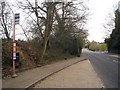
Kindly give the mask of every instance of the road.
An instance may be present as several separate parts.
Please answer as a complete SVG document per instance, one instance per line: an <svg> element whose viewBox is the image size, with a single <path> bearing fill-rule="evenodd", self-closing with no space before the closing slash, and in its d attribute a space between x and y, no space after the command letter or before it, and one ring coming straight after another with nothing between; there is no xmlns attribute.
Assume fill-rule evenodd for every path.
<svg viewBox="0 0 120 90"><path fill-rule="evenodd" d="M97 73L98 75L101 79L104 84L105 87L108 88L118 88L118 86L120 87L118 84L118 63L119 65L118 60L120 60L120 59L117 58L119 57L115 57L108 55L110 54L106 54L102 52L96 52L90 51L86 49L85 50L84 48L83 53L85 53L87 57L88 57L90 61L93 66L93 67Z"/></svg>

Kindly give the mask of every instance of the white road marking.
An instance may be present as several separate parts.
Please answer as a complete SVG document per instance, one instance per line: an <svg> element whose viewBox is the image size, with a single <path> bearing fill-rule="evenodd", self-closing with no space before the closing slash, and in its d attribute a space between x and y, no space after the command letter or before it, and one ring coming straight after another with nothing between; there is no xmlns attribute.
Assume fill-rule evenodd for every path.
<svg viewBox="0 0 120 90"><path fill-rule="evenodd" d="M110 56L118 58L120 56L116 55L108 55Z"/></svg>
<svg viewBox="0 0 120 90"><path fill-rule="evenodd" d="M120 63L120 62L116 61L118 60L113 60L113 62L118 63Z"/></svg>

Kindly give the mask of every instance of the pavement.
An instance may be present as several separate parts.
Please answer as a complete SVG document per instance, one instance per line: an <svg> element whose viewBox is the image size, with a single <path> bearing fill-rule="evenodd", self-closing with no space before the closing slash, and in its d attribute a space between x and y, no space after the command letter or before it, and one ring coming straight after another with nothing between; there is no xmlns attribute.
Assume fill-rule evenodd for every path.
<svg viewBox="0 0 120 90"><path fill-rule="evenodd" d="M108 55L113 57L120 58L120 54L109 53L105 53L105 54L109 54Z"/></svg>
<svg viewBox="0 0 120 90"><path fill-rule="evenodd" d="M119 66L120 62L119 59L120 61L120 59L118 55L101 52L95 52L85 49L83 51L89 59L93 67L98 75L101 79L104 84L105 87L108 88L117 88L119 87L120 89L120 85L119 82L120 84L119 78L120 80L120 75L118 71L119 70L120 70L120 69L119 69L118 69L120 65Z"/></svg>
<svg viewBox="0 0 120 90"><path fill-rule="evenodd" d="M103 86L103 84L100 79L97 75L89 61L90 60L85 60L66 68L61 71L54 74L42 81L35 85L34 88L102 88Z"/></svg>
<svg viewBox="0 0 120 90"><path fill-rule="evenodd" d="M56 73L57 72L58 72L70 66L82 61L87 60L86 56L83 54L82 53L81 57L77 57L72 59L67 60L63 60L56 62L55 62L51 64L40 67L33 69L18 73L16 74L19 75L15 78L13 78L9 77L2 80L2 88L29 88L34 85L38 83L39 81L43 80L48 77ZM92 79L90 83L92 83L98 78L100 77L96 77L96 79L95 77L93 81ZM82 68L85 73L86 68L87 70L88 68L86 67ZM84 74L83 76L80 78L84 78ZM86 80L85 82L87 82L87 80L88 79L83 79ZM90 78L92 77L87 77ZM94 71L93 73L95 73ZM88 74L89 76L89 73Z"/></svg>

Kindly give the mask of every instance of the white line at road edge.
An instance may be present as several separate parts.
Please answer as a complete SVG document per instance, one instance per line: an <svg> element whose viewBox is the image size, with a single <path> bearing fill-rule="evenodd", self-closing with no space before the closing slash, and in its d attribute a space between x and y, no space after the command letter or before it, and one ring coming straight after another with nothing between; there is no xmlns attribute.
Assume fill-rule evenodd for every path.
<svg viewBox="0 0 120 90"><path fill-rule="evenodd" d="M116 61L118 60L113 60L113 62L118 63L120 63L120 62Z"/></svg>

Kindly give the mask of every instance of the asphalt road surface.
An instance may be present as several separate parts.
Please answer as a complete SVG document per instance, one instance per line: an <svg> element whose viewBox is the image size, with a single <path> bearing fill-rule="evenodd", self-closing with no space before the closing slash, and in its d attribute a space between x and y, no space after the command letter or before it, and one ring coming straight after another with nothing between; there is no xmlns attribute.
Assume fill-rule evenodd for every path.
<svg viewBox="0 0 120 90"><path fill-rule="evenodd" d="M118 77L118 65L120 62L117 61L120 60L118 57L115 57L105 53L101 52L96 52L90 51L86 49L83 50L83 51L89 59L91 63L93 66L93 67L97 73L98 75L101 79L103 83L106 88L118 88L118 86L120 87L120 84L119 86L118 84L118 80L119 82Z"/></svg>

